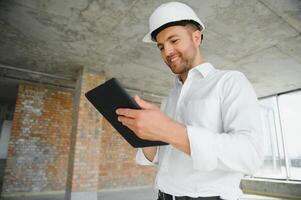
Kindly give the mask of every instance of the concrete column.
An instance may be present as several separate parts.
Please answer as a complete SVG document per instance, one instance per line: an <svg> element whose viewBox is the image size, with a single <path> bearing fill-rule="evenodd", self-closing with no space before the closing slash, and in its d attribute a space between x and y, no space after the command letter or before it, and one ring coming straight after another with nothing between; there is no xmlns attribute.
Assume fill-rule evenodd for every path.
<svg viewBox="0 0 301 200"><path fill-rule="evenodd" d="M105 78L103 74L91 71L84 68L80 73L78 80L75 94L74 105L73 126L72 128L71 145L69 157L68 173L65 200L97 200L99 166L100 140L102 129L102 117L87 100L84 94L89 90L104 82Z"/></svg>

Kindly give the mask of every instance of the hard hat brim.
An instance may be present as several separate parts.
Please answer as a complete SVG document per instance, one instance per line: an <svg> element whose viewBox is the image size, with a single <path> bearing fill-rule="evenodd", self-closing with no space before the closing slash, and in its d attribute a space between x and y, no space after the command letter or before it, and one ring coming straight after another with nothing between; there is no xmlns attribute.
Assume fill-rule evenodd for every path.
<svg viewBox="0 0 301 200"><path fill-rule="evenodd" d="M142 41L146 43L156 43L156 42L152 40L151 33L150 31L149 33L148 33L143 37Z"/></svg>

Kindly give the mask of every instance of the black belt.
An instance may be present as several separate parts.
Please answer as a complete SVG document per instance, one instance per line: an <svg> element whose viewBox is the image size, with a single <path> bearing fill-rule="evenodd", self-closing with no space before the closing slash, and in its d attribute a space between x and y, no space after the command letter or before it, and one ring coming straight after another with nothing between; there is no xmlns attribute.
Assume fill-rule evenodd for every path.
<svg viewBox="0 0 301 200"><path fill-rule="evenodd" d="M203 197L197 197L193 198L195 197L183 196L174 196L174 199L173 198L173 196L169 194L159 191L158 196L158 200L222 200L221 199L219 196Z"/></svg>

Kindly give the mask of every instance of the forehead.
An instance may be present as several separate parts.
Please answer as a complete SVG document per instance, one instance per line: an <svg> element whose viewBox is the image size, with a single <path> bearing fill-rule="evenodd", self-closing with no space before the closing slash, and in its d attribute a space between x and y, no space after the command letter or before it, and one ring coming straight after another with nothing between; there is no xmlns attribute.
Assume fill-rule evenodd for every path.
<svg viewBox="0 0 301 200"><path fill-rule="evenodd" d="M158 33L156 37L157 43L161 43L165 41L174 36L181 37L183 37L188 36L188 32L186 28L183 26L172 26L165 29L164 29Z"/></svg>

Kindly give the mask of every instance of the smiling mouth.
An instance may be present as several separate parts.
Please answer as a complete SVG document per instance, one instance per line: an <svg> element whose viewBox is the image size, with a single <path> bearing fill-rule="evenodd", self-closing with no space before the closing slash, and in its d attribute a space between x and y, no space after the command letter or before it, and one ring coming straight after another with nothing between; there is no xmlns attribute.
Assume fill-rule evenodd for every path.
<svg viewBox="0 0 301 200"><path fill-rule="evenodd" d="M175 63L179 58L180 57L176 56L169 59L170 64L171 63Z"/></svg>
<svg viewBox="0 0 301 200"><path fill-rule="evenodd" d="M176 62L174 61L178 60L178 57L174 57L176 58L172 58L171 61L172 62Z"/></svg>

